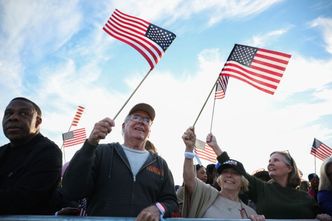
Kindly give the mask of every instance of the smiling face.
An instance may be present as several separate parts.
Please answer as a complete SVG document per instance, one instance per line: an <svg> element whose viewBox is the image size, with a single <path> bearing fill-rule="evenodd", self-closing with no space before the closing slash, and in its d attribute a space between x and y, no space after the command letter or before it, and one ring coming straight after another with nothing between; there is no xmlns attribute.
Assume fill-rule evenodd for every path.
<svg viewBox="0 0 332 221"><path fill-rule="evenodd" d="M140 149L144 149L144 144L142 147L141 143L142 145L148 137L150 133L150 129L152 123L147 113L143 111L137 111L128 116L122 126L123 127L123 131L125 143L128 147L138 146L139 144L140 148Z"/></svg>
<svg viewBox="0 0 332 221"><path fill-rule="evenodd" d="M289 175L292 170L292 166L288 163L286 158L282 154L276 153L275 153L270 156L270 158L268 168L267 167L270 177L274 179L287 179Z"/></svg>
<svg viewBox="0 0 332 221"><path fill-rule="evenodd" d="M42 120L40 116L38 116L37 112L32 104L26 101L22 100L12 100L6 108L3 118L2 123L3 127L3 131L5 135L10 141L12 145L18 145L26 142L32 138L36 134L39 132L39 126Z"/></svg>
<svg viewBox="0 0 332 221"><path fill-rule="evenodd" d="M222 190L230 191L238 193L240 192L242 185L241 175L234 169L232 168L227 168L222 171L217 181Z"/></svg>

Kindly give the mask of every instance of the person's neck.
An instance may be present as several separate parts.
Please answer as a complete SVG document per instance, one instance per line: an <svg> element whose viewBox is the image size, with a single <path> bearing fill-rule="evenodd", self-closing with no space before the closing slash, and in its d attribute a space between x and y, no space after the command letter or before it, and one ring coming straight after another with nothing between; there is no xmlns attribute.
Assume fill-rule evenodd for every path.
<svg viewBox="0 0 332 221"><path fill-rule="evenodd" d="M276 177L272 178L273 180L281 186L283 187L287 187L288 181L288 177L286 176L282 177Z"/></svg>
<svg viewBox="0 0 332 221"><path fill-rule="evenodd" d="M239 195L238 197L239 192L237 191L229 191L224 189L220 191L220 194L221 196L233 201L240 202Z"/></svg>
<svg viewBox="0 0 332 221"><path fill-rule="evenodd" d="M32 135L27 137L23 140L11 140L10 142L10 146L14 148L16 148L24 145L30 142L38 133L34 134L30 134Z"/></svg>
<svg viewBox="0 0 332 221"><path fill-rule="evenodd" d="M137 141L125 141L124 144L126 147L137 150L144 150L145 148L145 141L139 141L135 140Z"/></svg>

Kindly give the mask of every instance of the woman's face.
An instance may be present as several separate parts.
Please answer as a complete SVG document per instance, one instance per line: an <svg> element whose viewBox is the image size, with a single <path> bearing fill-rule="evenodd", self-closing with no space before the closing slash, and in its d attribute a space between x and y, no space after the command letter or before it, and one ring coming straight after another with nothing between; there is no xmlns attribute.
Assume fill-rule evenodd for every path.
<svg viewBox="0 0 332 221"><path fill-rule="evenodd" d="M284 155L277 153L273 153L275 154L272 154L269 161L268 168L267 167L270 177L271 177L275 179L277 177L281 177L288 176L288 174L292 171L292 167L288 164L286 159Z"/></svg>
<svg viewBox="0 0 332 221"><path fill-rule="evenodd" d="M241 177L241 175L235 170L231 168L228 168L223 170L220 176L221 176L218 183L222 190L229 190L236 191L240 192L242 184Z"/></svg>
<svg viewBox="0 0 332 221"><path fill-rule="evenodd" d="M206 169L202 166L197 172L196 170L197 176L197 178L201 180L205 183L207 182L207 178Z"/></svg>

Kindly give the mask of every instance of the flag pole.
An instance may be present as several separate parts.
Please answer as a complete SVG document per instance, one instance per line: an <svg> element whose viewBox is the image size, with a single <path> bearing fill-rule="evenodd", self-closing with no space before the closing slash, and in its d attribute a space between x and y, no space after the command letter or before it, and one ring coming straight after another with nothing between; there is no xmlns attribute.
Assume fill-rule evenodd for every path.
<svg viewBox="0 0 332 221"><path fill-rule="evenodd" d="M131 98L141 85L143 82L145 80L152 70L153 69L150 69L138 85L135 89L131 94L128 99L127 99L123 105L117 113L113 119L114 120L116 119L119 114L123 109L127 103L128 103Z"/></svg>
<svg viewBox="0 0 332 221"><path fill-rule="evenodd" d="M210 133L212 133L212 128L214 116L214 112L215 108L216 99L214 99L212 113L211 121L210 128Z"/></svg>
<svg viewBox="0 0 332 221"><path fill-rule="evenodd" d="M194 128L195 126L195 125L203 110L212 92L215 87L217 82L219 78L219 74L218 77L214 84L213 85L213 86L210 91L209 94L206 99L197 117L193 125Z"/></svg>

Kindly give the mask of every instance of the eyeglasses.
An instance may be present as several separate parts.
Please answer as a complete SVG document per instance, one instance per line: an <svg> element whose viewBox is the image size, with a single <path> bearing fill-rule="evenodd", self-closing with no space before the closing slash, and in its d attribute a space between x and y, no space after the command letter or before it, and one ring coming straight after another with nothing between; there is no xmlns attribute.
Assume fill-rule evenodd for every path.
<svg viewBox="0 0 332 221"><path fill-rule="evenodd" d="M146 125L151 125L152 123L151 119L149 117L145 117L135 114L131 115L130 116L130 120L131 120L135 122L141 122Z"/></svg>

